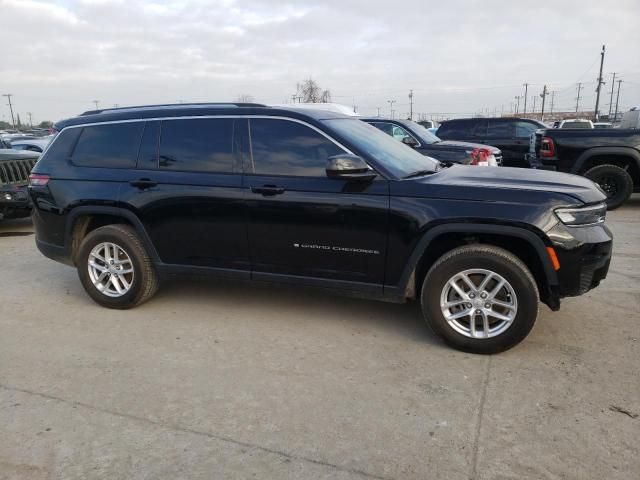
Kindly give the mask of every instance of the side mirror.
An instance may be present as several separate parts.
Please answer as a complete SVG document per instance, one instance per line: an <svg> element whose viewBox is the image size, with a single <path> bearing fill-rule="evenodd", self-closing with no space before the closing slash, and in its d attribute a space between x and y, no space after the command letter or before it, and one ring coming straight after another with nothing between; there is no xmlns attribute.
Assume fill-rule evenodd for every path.
<svg viewBox="0 0 640 480"><path fill-rule="evenodd" d="M327 177L332 178L359 181L372 181L377 175L366 163L363 159L358 156L350 154L339 154L328 158L326 168Z"/></svg>
<svg viewBox="0 0 640 480"><path fill-rule="evenodd" d="M417 147L418 146L418 142L412 137L408 136L404 136L402 140L402 143L413 148Z"/></svg>

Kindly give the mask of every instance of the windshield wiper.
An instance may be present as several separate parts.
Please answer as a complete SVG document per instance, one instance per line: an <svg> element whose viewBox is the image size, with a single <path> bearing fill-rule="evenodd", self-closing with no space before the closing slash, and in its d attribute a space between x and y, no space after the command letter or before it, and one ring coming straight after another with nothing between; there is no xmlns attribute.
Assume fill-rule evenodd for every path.
<svg viewBox="0 0 640 480"><path fill-rule="evenodd" d="M423 176L435 173L433 170L420 170L413 172L401 178L403 179L407 179L416 177Z"/></svg>

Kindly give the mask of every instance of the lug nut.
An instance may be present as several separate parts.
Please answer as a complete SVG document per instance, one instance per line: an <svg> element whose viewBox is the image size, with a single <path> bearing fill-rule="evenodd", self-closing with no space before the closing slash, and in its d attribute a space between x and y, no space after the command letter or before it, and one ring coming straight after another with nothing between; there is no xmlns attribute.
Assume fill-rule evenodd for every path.
<svg viewBox="0 0 640 480"><path fill-rule="evenodd" d="M475 295L474 293L470 293L469 296L469 297L473 299L474 297L475 299Z"/></svg>
<svg viewBox="0 0 640 480"><path fill-rule="evenodd" d="M477 309L476 312L476 314L481 314L482 313L480 309Z"/></svg>
<svg viewBox="0 0 640 480"><path fill-rule="evenodd" d="M486 303L485 306L486 310L487 309L491 308L491 304L490 303Z"/></svg>
<svg viewBox="0 0 640 480"><path fill-rule="evenodd" d="M481 295L481 299L482 297L483 299L487 297L486 291L485 293L484 291Z"/></svg>

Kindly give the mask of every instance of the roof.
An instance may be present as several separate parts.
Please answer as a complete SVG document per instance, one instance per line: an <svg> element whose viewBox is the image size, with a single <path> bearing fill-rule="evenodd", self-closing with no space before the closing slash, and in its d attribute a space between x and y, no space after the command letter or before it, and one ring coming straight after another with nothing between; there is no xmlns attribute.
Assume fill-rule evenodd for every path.
<svg viewBox="0 0 640 480"><path fill-rule="evenodd" d="M200 103L198 104L172 104L139 106L88 111L78 116L58 122L55 126L57 130L76 125L138 119L142 120L147 119L190 116L231 115L253 115L284 116L306 120L310 119L319 120L334 118L350 118L340 113L318 109L307 108L303 109L284 106L272 107L266 105L249 103Z"/></svg>

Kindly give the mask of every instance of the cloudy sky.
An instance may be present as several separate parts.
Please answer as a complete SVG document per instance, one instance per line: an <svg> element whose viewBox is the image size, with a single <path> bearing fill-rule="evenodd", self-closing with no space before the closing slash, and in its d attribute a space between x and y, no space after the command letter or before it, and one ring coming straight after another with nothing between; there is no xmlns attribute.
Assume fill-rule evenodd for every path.
<svg viewBox="0 0 640 480"><path fill-rule="evenodd" d="M414 112L432 115L462 116L482 111L510 111L515 95L523 95L523 82L529 82L529 106L546 83L555 93L555 110L575 107L576 82L584 83L583 104L593 109L601 45L607 44L604 91L609 91L614 70L623 80L620 101L624 109L640 103L640 0L565 0L525 2L511 0L455 1L323 0L319 1L233 0L207 1L166 0L0 0L0 42L1 46L0 93L12 93L15 109L24 121L30 111L35 122L60 119L93 108L93 99L102 106L199 101L233 101L241 94L250 94L259 102L278 103L289 102L298 81L311 77L333 93L333 101L355 106L363 114L389 113L389 100L395 100L394 111L405 116L409 109L408 89L414 89ZM11 119L4 96L0 107L1 119ZM604 94L601 111L608 112L609 94Z"/></svg>

